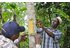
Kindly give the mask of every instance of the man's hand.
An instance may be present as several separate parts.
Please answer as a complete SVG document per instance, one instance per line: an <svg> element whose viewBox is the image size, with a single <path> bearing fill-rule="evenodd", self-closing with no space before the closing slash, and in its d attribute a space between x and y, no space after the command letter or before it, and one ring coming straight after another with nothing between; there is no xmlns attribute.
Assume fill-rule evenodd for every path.
<svg viewBox="0 0 70 50"><path fill-rule="evenodd" d="M25 41L27 38L27 34L23 34L25 35L21 35L21 40L19 41Z"/></svg>
<svg viewBox="0 0 70 50"><path fill-rule="evenodd" d="M37 26L40 28L44 28L44 26L42 22L43 21L37 20Z"/></svg>
<svg viewBox="0 0 70 50"><path fill-rule="evenodd" d="M24 41L27 39L27 34L25 34L20 36L19 35L18 39L14 40L14 42L17 46L19 42Z"/></svg>

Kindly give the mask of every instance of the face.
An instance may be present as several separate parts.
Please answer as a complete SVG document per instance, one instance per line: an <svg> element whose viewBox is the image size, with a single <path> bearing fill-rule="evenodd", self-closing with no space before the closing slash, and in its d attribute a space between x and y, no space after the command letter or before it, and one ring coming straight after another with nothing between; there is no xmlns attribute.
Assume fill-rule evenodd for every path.
<svg viewBox="0 0 70 50"><path fill-rule="evenodd" d="M43 25L41 21L37 21L37 26L41 28Z"/></svg>
<svg viewBox="0 0 70 50"><path fill-rule="evenodd" d="M19 37L19 34L16 34L12 36L11 39L12 41L13 39L13 41Z"/></svg>
<svg viewBox="0 0 70 50"><path fill-rule="evenodd" d="M54 19L52 22L52 27L54 28L58 28L56 27L60 24L59 23L58 19Z"/></svg>

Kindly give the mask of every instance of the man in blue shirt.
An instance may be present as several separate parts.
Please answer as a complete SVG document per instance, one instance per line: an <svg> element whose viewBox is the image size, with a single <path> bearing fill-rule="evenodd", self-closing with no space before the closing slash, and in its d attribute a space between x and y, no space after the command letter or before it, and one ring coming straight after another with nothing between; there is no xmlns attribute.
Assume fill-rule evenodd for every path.
<svg viewBox="0 0 70 50"><path fill-rule="evenodd" d="M56 17L52 22L51 28L45 28L43 25L41 21L37 21L37 25L41 28L37 28L38 35L39 33L42 37L41 47L44 48L59 48L59 40L61 37L61 32L60 31L56 29L59 24L61 24L62 20L60 17ZM39 43L38 46L41 46L39 44L41 43Z"/></svg>

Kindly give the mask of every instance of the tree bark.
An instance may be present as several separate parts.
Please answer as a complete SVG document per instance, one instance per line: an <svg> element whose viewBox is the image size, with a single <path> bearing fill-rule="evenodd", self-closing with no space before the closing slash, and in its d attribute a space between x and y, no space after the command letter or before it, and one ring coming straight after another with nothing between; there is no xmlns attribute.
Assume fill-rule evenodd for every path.
<svg viewBox="0 0 70 50"><path fill-rule="evenodd" d="M27 10L28 22L28 27L29 39L29 47L31 48L35 48L35 36L34 36L36 32L36 25L35 20L35 16L34 3L32 2L27 2L26 6L27 4Z"/></svg>

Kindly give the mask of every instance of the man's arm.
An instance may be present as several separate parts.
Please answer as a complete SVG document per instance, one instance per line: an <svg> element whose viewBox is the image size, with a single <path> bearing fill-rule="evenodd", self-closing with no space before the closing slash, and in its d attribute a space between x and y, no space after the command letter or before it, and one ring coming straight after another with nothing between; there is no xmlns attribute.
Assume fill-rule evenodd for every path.
<svg viewBox="0 0 70 50"><path fill-rule="evenodd" d="M17 45L20 41L25 41L27 37L27 34L25 34L20 36L13 42Z"/></svg>
<svg viewBox="0 0 70 50"><path fill-rule="evenodd" d="M45 31L50 37L54 38L54 36L53 32L48 31L50 30L45 29Z"/></svg>
<svg viewBox="0 0 70 50"><path fill-rule="evenodd" d="M41 35L40 34L36 34L35 36L35 40L36 48L41 48L41 44L40 46L41 40Z"/></svg>
<svg viewBox="0 0 70 50"><path fill-rule="evenodd" d="M53 38L54 38L54 36L53 32L51 32L47 29L45 28L43 24L42 23L40 27L44 30L45 30L46 33Z"/></svg>
<svg viewBox="0 0 70 50"><path fill-rule="evenodd" d="M54 38L54 36L53 32L52 32L47 29L43 27L43 31L44 29L45 31L50 37Z"/></svg>
<svg viewBox="0 0 70 50"><path fill-rule="evenodd" d="M42 29L46 31L45 32L51 37L54 38L54 36L53 32L51 32L46 28L43 26L42 25Z"/></svg>

